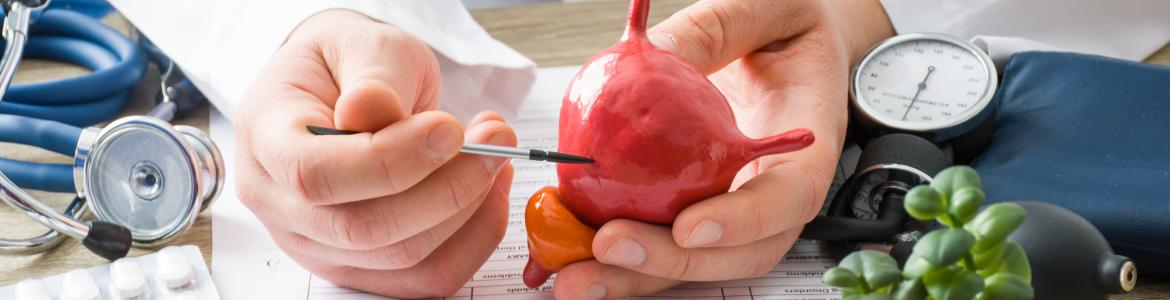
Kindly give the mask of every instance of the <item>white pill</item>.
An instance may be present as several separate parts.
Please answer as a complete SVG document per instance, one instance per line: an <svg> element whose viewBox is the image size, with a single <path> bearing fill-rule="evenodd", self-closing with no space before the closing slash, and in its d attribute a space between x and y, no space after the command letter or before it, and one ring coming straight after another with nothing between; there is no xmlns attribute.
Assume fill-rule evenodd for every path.
<svg viewBox="0 0 1170 300"><path fill-rule="evenodd" d="M167 288L174 289L180 288L189 284L193 278L193 271L186 256L177 247L169 247L161 250L156 254L158 266L159 277L163 283Z"/></svg>
<svg viewBox="0 0 1170 300"><path fill-rule="evenodd" d="M41 279L27 279L18 283L15 288L16 300L50 300L50 296L46 284Z"/></svg>
<svg viewBox="0 0 1170 300"><path fill-rule="evenodd" d="M93 277L84 269L76 269L66 273L63 281L62 300L96 300L100 298L100 293L97 285Z"/></svg>
<svg viewBox="0 0 1170 300"><path fill-rule="evenodd" d="M135 298L144 295L147 291L147 283L146 278L141 268L138 263L129 258L124 258L116 261L110 265L110 274L112 286L117 296L123 299Z"/></svg>

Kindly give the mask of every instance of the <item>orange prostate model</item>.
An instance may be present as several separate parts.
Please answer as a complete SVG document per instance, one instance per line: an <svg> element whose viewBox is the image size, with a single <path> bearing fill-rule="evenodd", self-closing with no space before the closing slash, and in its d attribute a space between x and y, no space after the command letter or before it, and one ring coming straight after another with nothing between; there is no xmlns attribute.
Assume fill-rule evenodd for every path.
<svg viewBox="0 0 1170 300"><path fill-rule="evenodd" d="M569 263L594 258L591 248L592 240L596 233L594 229L581 223L563 204L556 187L544 187L535 193L530 199L526 208L525 217L530 255L524 271L524 281L527 286L534 288L545 282L552 272L560 269Z"/></svg>

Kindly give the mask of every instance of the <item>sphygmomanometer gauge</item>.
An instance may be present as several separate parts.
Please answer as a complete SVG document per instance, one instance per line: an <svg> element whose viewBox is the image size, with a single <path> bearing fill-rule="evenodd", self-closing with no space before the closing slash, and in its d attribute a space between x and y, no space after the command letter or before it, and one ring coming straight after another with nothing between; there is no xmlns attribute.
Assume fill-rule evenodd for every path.
<svg viewBox="0 0 1170 300"><path fill-rule="evenodd" d="M880 43L868 52L855 68L851 80L851 98L858 120L876 134L899 132L915 134L934 141L946 140L969 132L985 121L991 113L990 103L997 86L997 72L994 65L986 53L972 44L947 35L928 33L915 33L895 36Z"/></svg>

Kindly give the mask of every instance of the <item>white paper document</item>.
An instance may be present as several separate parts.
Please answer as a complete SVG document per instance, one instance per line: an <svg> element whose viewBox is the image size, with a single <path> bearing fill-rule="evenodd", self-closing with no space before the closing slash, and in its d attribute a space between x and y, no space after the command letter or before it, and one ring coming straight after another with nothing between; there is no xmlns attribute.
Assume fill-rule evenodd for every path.
<svg viewBox="0 0 1170 300"><path fill-rule="evenodd" d="M336 286L307 272L279 250L259 222L236 198L234 180L226 185L222 198L212 207L213 225L212 274L224 299L382 299L382 297ZM527 199L540 187L556 184L555 166L551 163L522 160L513 160L516 171L510 197L509 224L504 239L484 265L452 299L552 299L552 281L535 289L525 287L520 276L528 256L523 216ZM772 271L760 278L720 282L688 283L648 298L731 299L840 299L839 289L824 285L821 280L822 273L834 263L817 243L800 240ZM556 150L559 107L565 89L578 67L542 69L538 71L536 84L517 120L508 120L518 134L520 147ZM223 151L227 166L234 166L231 125L221 116L213 115L212 135Z"/></svg>

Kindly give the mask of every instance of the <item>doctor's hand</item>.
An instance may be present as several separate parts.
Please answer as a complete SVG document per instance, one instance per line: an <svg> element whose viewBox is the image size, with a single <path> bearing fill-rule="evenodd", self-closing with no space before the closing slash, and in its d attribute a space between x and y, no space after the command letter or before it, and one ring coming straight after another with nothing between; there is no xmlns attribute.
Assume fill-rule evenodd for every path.
<svg viewBox="0 0 1170 300"><path fill-rule="evenodd" d="M451 114L435 111L439 97L439 69L430 48L404 31L349 11L337 10L320 13L304 21L289 37L248 90L236 117L237 149L236 184L241 201L258 217L281 249L309 271L341 286L397 297L443 296L456 292L488 258L503 237L507 221L507 200L513 169L505 159L457 154L464 141L514 147L517 137L496 113L480 113L465 128ZM316 136L306 131L306 125L337 128L364 132L346 136Z"/></svg>
<svg viewBox="0 0 1170 300"><path fill-rule="evenodd" d="M711 281L758 277L769 273L793 245L804 225L819 212L833 177L848 121L847 100L849 65L875 42L894 33L878 0L782 1L758 0L709 0L691 5L650 30L651 41L658 47L677 52L711 78L731 104L740 129L749 137L758 138L797 128L808 128L816 134L816 143L804 150L760 158L739 171L731 192L695 203L681 212L670 228L627 220L613 220L600 228L591 247L598 260L573 263L558 272L554 290L558 298L614 298L653 293L687 281Z"/></svg>

